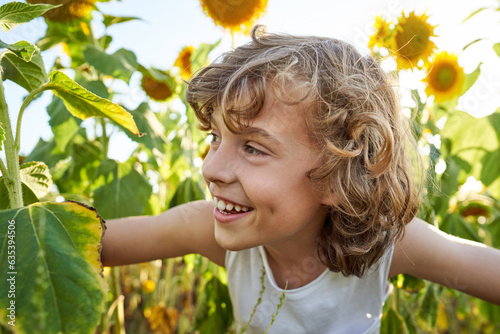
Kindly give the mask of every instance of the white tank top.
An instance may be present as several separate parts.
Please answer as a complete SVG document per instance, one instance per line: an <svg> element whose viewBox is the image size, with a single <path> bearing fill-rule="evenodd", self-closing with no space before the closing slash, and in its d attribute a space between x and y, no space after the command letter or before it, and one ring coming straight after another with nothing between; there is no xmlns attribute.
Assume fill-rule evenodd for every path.
<svg viewBox="0 0 500 334"><path fill-rule="evenodd" d="M302 287L285 291L277 286L267 261L266 253L263 247L259 247L235 252L227 250L225 262L228 278L228 285L238 332L246 325L259 297L259 293L262 288L261 277L263 267L265 268L264 283L265 288L261 302L256 309L251 322L247 327L245 333L251 334L264 332L271 322L284 292L284 300L272 325L266 333L270 334L277 333L291 334L295 333L370 334L379 332L383 305L393 286L387 281L393 250L393 245L376 264L370 268L362 278L353 277L345 277L340 273L334 273L327 269L313 281Z"/></svg>

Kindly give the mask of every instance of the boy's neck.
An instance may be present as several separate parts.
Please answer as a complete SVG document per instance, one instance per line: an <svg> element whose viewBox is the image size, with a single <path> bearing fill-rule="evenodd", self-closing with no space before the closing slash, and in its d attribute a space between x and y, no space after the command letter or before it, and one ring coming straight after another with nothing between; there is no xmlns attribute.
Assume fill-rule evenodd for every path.
<svg viewBox="0 0 500 334"><path fill-rule="evenodd" d="M300 247L283 252L276 248L271 246L264 246L265 252L270 269L271 268L273 276L277 285L283 289L295 289L306 285L314 280L324 272L326 267L320 260L316 247L312 247L308 249Z"/></svg>

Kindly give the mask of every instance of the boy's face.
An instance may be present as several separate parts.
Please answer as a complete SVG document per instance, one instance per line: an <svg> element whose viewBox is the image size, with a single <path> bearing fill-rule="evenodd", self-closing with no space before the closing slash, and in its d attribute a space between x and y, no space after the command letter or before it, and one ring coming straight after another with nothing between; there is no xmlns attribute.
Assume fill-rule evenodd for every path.
<svg viewBox="0 0 500 334"><path fill-rule="evenodd" d="M268 88L264 107L245 133L237 134L230 132L224 123L219 109L212 114L212 132L213 136L210 150L204 161L202 172L212 196L218 200L214 211L216 240L224 249L239 250L262 245L273 247L301 245L306 246L317 244L317 239L327 213L325 206L321 205L322 195L308 178L306 173L319 165L319 154L309 138L305 122L303 105L288 106L277 101Z"/></svg>

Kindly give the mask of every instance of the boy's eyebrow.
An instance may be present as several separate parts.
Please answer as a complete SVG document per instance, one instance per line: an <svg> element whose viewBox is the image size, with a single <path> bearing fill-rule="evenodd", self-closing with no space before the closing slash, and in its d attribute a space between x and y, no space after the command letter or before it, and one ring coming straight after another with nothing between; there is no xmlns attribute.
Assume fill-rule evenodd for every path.
<svg viewBox="0 0 500 334"><path fill-rule="evenodd" d="M258 127L246 126L242 132L243 133L249 135L253 135L262 137L276 144L280 145L282 144L276 137L272 135L267 131L263 129ZM217 123L213 117L211 117L211 123L213 123L218 129L219 127Z"/></svg>

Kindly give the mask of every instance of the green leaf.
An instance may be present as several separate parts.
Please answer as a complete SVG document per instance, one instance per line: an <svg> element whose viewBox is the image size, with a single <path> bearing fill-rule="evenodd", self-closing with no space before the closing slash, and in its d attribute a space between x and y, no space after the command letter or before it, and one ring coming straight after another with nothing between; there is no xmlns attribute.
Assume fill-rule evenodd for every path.
<svg viewBox="0 0 500 334"><path fill-rule="evenodd" d="M20 41L13 44L7 44L0 40L0 48L5 48L10 50L25 61L31 61L33 54L38 48L34 45L26 41Z"/></svg>
<svg viewBox="0 0 500 334"><path fill-rule="evenodd" d="M10 30L16 26L30 21L33 19L42 15L47 11L58 6L48 5L50 4L34 4L34 5L18 2L12 2L4 5L0 7L0 28L6 32Z"/></svg>
<svg viewBox="0 0 500 334"><path fill-rule="evenodd" d="M131 166L130 162L122 163L118 163L110 159L102 161L97 172L98 178L95 183L103 185L94 190L94 204L104 218L115 218L142 215L145 210L152 192L152 187L146 178Z"/></svg>
<svg viewBox="0 0 500 334"><path fill-rule="evenodd" d="M220 281L218 277L212 277L205 286L201 295L198 304L202 306L197 309L195 323L195 328L200 334L221 333L226 333L233 321L232 307L227 286Z"/></svg>
<svg viewBox="0 0 500 334"><path fill-rule="evenodd" d="M464 94L472 87L477 80L481 72L480 65L481 67L482 63L479 63L477 67L473 72L469 73L464 73L464 81L461 92L459 95L460 96Z"/></svg>
<svg viewBox="0 0 500 334"><path fill-rule="evenodd" d="M69 113L62 100L58 98L54 97L51 103L47 107L47 111L50 117L49 123L51 127L53 132L57 150L61 152L64 151L67 145L79 130L81 122L81 120L73 116Z"/></svg>
<svg viewBox="0 0 500 334"><path fill-rule="evenodd" d="M500 57L500 43L497 43L493 45L493 48L497 55Z"/></svg>
<svg viewBox="0 0 500 334"><path fill-rule="evenodd" d="M63 175L59 177L56 181L57 186L60 192L78 194L90 197L90 186L95 182L94 178L102 157L102 146L100 142L96 141L85 141L81 143L72 143L71 148L71 163L68 169L65 170Z"/></svg>
<svg viewBox="0 0 500 334"><path fill-rule="evenodd" d="M435 328L437 318L438 310L438 295L436 285L432 283L428 283L424 291L423 297L421 301L420 306L417 310L417 316L420 324L423 329L430 330Z"/></svg>
<svg viewBox="0 0 500 334"><path fill-rule="evenodd" d="M48 167L45 163L41 162L28 162L21 165L20 170L21 181L28 187L33 191L37 198L42 198L48 194L52 186L52 178Z"/></svg>
<svg viewBox="0 0 500 334"><path fill-rule="evenodd" d="M144 145L151 150L156 149L160 152L165 152L165 147L168 141L165 135L166 131L163 125L156 116L156 114L151 111L147 103L142 103L136 108L138 109L132 111L128 110L133 116L138 128L145 135L140 137L134 135L129 131L125 129L125 133L133 140Z"/></svg>
<svg viewBox="0 0 500 334"><path fill-rule="evenodd" d="M400 334L406 332L405 327L405 322L402 316L398 313L391 307L383 316L381 322L382 320L381 326L380 333L389 334Z"/></svg>
<svg viewBox="0 0 500 334"><path fill-rule="evenodd" d="M7 188L4 182L3 177L0 177L0 210L5 210L10 208L10 200ZM22 182L21 184L22 188L23 204L27 205L35 203L40 201L35 194L26 184Z"/></svg>
<svg viewBox="0 0 500 334"><path fill-rule="evenodd" d="M498 112L492 115L478 119L463 112L458 111L450 115L444 128L441 133L442 137L449 139L452 144L450 154L451 154L461 159L471 166L470 175L480 180L482 176L487 176L487 181L491 183L495 176L489 176L489 170L492 170L490 164L484 165L481 162L488 162L490 157L487 157L488 154L496 154L488 152L495 152L500 148L498 136L494 124L495 120L499 113ZM481 170L485 168L484 174Z"/></svg>
<svg viewBox="0 0 500 334"><path fill-rule="evenodd" d="M102 98L90 92L75 82L62 72L58 71L50 72L50 81L44 85L44 89L51 89L55 95L62 99L69 112L74 116L84 120L90 117L95 116L107 117L129 130L136 135L140 135L132 116L121 107L113 102Z"/></svg>
<svg viewBox="0 0 500 334"><path fill-rule="evenodd" d="M18 56L13 52L9 50L5 51L0 54L0 65L4 72L3 77L4 79L8 79L16 83L30 92L39 87L43 84L46 78L46 74L44 64L39 50L36 48L32 55L30 61L26 61L22 58Z"/></svg>
<svg viewBox="0 0 500 334"><path fill-rule="evenodd" d="M142 20L141 18L135 17L118 17L110 15L104 14L103 15L103 24L107 27L108 27L114 24L122 23L134 20Z"/></svg>
<svg viewBox="0 0 500 334"><path fill-rule="evenodd" d="M52 168L60 161L67 158L70 152L66 151L60 152L62 151L57 150L56 145L55 139L51 138L48 142L40 138L37 144L29 155L25 159L26 162L33 161L42 161L46 164L51 168Z"/></svg>
<svg viewBox="0 0 500 334"><path fill-rule="evenodd" d="M453 212L445 217L439 228L443 231L452 235L458 236L458 237L475 241L480 242L484 242L472 225L465 221L463 217L459 213Z"/></svg>
<svg viewBox="0 0 500 334"><path fill-rule="evenodd" d="M2 237L0 255L1 263L8 264L10 252L15 246L15 263L11 269L7 264L0 267L0 274L4 279L0 280L0 291L9 291L10 283L6 278L15 277L15 298L9 298L7 293L0 294L0 305L10 305L11 300L15 300L16 322L16 333L94 333L96 327L104 310L104 303L107 293L106 284L100 274L102 270L100 260L101 241L104 230L104 222L94 209L75 202L63 203L38 203L19 209L0 211L0 233ZM9 320L7 307L1 307L0 312L0 323L6 327Z"/></svg>
<svg viewBox="0 0 500 334"><path fill-rule="evenodd" d="M191 69L192 73L194 73L207 64L208 60L208 56L210 52L214 49L220 44L221 40L220 40L213 44L208 44L204 43L200 44L200 46L194 50L191 56Z"/></svg>
<svg viewBox="0 0 500 334"><path fill-rule="evenodd" d="M136 56L133 52L125 49L120 49L111 55L98 48L92 46L88 46L83 53L86 61L97 70L103 74L111 76L129 83L130 78L137 69L138 65Z"/></svg>
<svg viewBox="0 0 500 334"><path fill-rule="evenodd" d="M486 7L482 7L478 9L473 12L467 17L461 22L463 23L465 22L480 12L488 8Z"/></svg>
<svg viewBox="0 0 500 334"><path fill-rule="evenodd" d="M40 198L42 198L48 194L52 185L52 179L48 167L42 162L29 162L24 164L20 168L20 176L22 184L23 200L24 204L27 205L38 202ZM7 189L5 185L2 177L0 177L0 210L10 208L10 200Z"/></svg>
<svg viewBox="0 0 500 334"><path fill-rule="evenodd" d="M195 181L191 178L187 178L179 184L170 202L169 207L170 208L186 203L197 200L205 199L205 194L203 189L198 182Z"/></svg>
<svg viewBox="0 0 500 334"><path fill-rule="evenodd" d="M485 153L481 161L482 165L480 177L481 181L487 186L489 186L500 177L500 148L492 152L489 151Z"/></svg>

